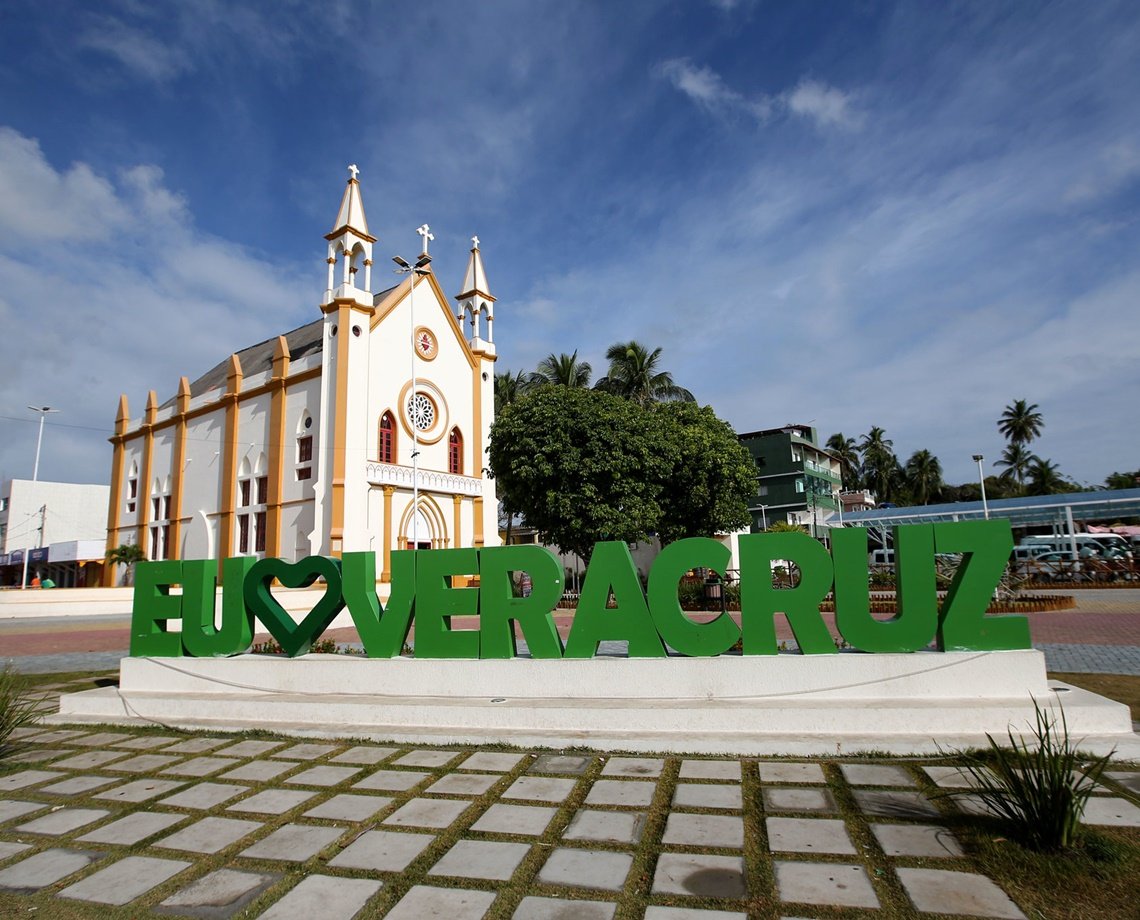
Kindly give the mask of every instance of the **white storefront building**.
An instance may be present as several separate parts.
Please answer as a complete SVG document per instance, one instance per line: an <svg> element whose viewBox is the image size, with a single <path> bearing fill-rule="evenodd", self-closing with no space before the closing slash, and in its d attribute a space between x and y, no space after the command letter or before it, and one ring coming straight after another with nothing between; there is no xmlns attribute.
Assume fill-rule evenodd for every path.
<svg viewBox="0 0 1140 920"><path fill-rule="evenodd" d="M420 228L424 253L396 287L374 293L372 282L374 236L370 235L354 166L328 244L328 280L317 320L279 336L236 352L193 382L182 376L171 399L161 403L152 389L141 417L131 417L126 397L121 397L115 428L106 548L137 542L149 559L220 559L236 555L279 556L291 560L314 554L338 556L345 551L376 551L382 582L390 579L390 552L416 543L422 548L498 545L497 504L493 481L484 476L485 454L494 411L493 303L476 237L454 306L430 270L428 227ZM115 578L108 566L106 585Z"/></svg>

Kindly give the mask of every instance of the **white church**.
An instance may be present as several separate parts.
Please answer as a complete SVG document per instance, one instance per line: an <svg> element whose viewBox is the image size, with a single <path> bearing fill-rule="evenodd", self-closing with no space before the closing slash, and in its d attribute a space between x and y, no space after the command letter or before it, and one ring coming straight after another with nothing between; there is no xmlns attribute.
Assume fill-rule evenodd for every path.
<svg viewBox="0 0 1140 920"><path fill-rule="evenodd" d="M392 549L499 545L495 483L484 474L485 454L494 413L493 305L476 236L454 307L430 269L428 225L419 228L424 249L414 265L397 259L405 278L394 287L373 292L373 238L370 234L354 165L328 242L328 275L318 320L235 353L196 380L180 379L175 396L161 404L152 389L141 417L131 418L125 394L120 400L114 433L107 548L138 543L149 560L223 558L238 555L275 556L290 559L357 551L375 551L381 582L390 580ZM113 583L115 566L106 566L104 584Z"/></svg>

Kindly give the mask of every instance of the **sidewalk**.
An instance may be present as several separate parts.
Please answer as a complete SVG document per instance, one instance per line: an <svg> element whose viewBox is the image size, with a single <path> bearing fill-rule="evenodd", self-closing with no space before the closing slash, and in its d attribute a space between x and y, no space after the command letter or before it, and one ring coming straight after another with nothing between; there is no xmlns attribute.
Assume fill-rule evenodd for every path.
<svg viewBox="0 0 1140 920"><path fill-rule="evenodd" d="M919 761L769 761L505 750L486 747L418 748L233 735L202 735L161 730L42 728L26 733L27 750L0 770L0 914L15 916L59 902L127 906L130 918L159 916L373 918L642 918L666 920L801 916L842 908L878 908L882 917L913 916L914 910L942 915L1019 918L1032 913L982 874L962 849L963 813L977 810L977 801L937 798L938 788L962 785L957 770ZM1140 770L1116 768L1088 807L1088 823L1140 827ZM53 686L42 705L51 710L58 693L91 685L86 681Z"/></svg>

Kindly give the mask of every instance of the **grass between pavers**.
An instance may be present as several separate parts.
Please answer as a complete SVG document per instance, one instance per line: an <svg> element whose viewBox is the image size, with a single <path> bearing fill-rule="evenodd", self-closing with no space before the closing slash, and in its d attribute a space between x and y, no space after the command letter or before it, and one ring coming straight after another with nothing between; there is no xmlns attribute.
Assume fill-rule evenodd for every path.
<svg viewBox="0 0 1140 920"><path fill-rule="evenodd" d="M894 870L900 866L948 869L985 874L1011 895L1030 918L1133 918L1135 878L1140 877L1140 830L1109 828L1088 832L1084 849L1066 856L1039 856L1006 839L994 821L958 814L950 799L931 799L966 851L959 859L886 857L871 831L871 823L924 823L921 819L867 818L860 811L838 764L875 761L903 766L927 794L936 791L920 767L937 759L873 758L818 759L839 811L835 815L780 814L787 817L829 817L842 819L858 856L769 853L757 760L744 758L742 774L743 810L684 808L684 812L744 816L744 851L667 845L661 843L683 759L725 759L637 753L623 756L662 757L665 765L647 810L591 804L597 810L645 812L646 819L639 843L631 846L560 838L609 760L622 754L569 750L591 759L583 775L561 774L577 784L539 837L472 831L471 827L517 777L527 774L539 750L525 749L521 761L478 797L432 796L468 801L465 811L401 873L371 873L385 883L360 916L380 917L416 884L496 891L489 919L511 918L524 896L534 895L615 902L619 919L641 918L648 903L742 911L759 918L799 915L826 918L917 917ZM406 768L429 776L405 792L375 792L394 800L368 820L349 828L349 822L304 818L300 815L340 792L358 792L350 787L376 769L402 769L392 763L416 746L395 743L396 752L278 817L226 811L235 802L268 788L314 788L285 785L285 779L326 762L360 741L339 740L333 751L313 760L299 761L269 782L228 781L217 775L185 779L185 789L197 782L234 782L248 786L251 792L210 809L187 812L155 804L165 795L143 803L113 805L94 798L102 789L66 799L35 792L38 786L3 794L5 798L55 804L114 808L107 818L59 837L22 836L35 847L0 863L6 867L39 850L60 847L100 850L113 856L148 855L191 862L194 866L125 907L113 908L61 900L53 894L74 881L72 877L32 896L0 893L0 916L131 918L150 916L155 905L196 878L222 866L273 873L283 877L236 917L255 917L306 876L314 873L349 878L369 877L370 873L327 867L327 861L437 780L460 769L463 760L442 768ZM774 862L782 860L863 864L880 903L879 911L781 903L776 894ZM658 859L663 851L743 856L748 890L742 900L654 895L651 890ZM634 862L621 893L547 885L536 881L544 861L556 847L625 852ZM509 881L501 883L427 875L432 866L460 839L518 841L532 847ZM296 822L345 828L339 840L299 865L235 855L284 825ZM152 843L209 815L264 821L262 829L215 854L203 856L153 848ZM133 812L145 810L189 814L189 820L129 847L74 843L76 838ZM83 732L115 731L133 735L208 736L281 740L283 746L310 741L260 731L227 736L214 732L188 732L162 728L78 725ZM22 769L51 769L51 762L88 748L61 742L51 745L68 751L42 763L0 764L0 777ZM161 774L115 774L113 762L100 769L71 772L119 775L124 783ZM439 751L511 750L503 746L425 745ZM0 839L15 840L14 827L39 815L7 822ZM1115 784L1105 783L1114 794L1140 801ZM110 862L105 858L78 876L90 875ZM93 678L78 675L73 691ZM185 757L226 755L222 749ZM723 785L714 781L684 779L685 783ZM60 675L53 675L49 683L67 683Z"/></svg>
<svg viewBox="0 0 1140 920"><path fill-rule="evenodd" d="M1131 716L1134 721L1140 721L1140 676L1089 673L1050 672L1047 677L1082 688L1128 705L1131 711Z"/></svg>

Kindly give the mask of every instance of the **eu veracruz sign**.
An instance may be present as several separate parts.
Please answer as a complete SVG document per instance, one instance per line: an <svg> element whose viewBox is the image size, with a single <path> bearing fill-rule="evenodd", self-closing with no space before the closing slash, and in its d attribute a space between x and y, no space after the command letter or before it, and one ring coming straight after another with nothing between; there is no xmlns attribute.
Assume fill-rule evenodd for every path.
<svg viewBox="0 0 1140 920"><path fill-rule="evenodd" d="M590 658L603 640L627 641L630 657L666 657L666 646L688 656L716 656L742 640L743 655L777 654L775 615L784 613L803 654L835 653L837 647L818 609L821 601L834 590L837 629L847 644L867 652L911 652L933 644L942 651L1019 649L1031 647L1028 622L1023 615L987 616L986 609L1013 547L1008 520L901 526L894 530L898 599L897 614L884 620L870 614L866 531L857 528L833 530L831 552L804 533L754 534L739 538L741 625L725 614L702 624L685 616L678 598L679 581L698 566L724 572L730 561L729 549L714 540L698 538L670 543L654 561L644 591L626 544L607 542L596 544L565 645L557 632L552 612L563 595L563 570L557 557L540 546L393 551L391 594L386 606L377 597L375 553L344 553L343 558L309 557L293 564L279 559L230 558L223 561L221 626L215 625L216 560L143 562L137 566L130 653L135 656L231 656L250 649L256 618L291 656L303 655L346 606L369 658L399 656L414 622L415 657L440 659L509 658L516 654L514 623L518 623L533 659ZM299 624L273 599L272 584L305 588L323 579L327 591ZM936 575L936 553L961 556L956 573L940 605ZM796 588L778 589L772 585L771 567L784 559L795 563L802 575ZM534 587L529 597L513 597L514 576L527 571ZM452 617L478 616L476 629L452 629ZM456 587L455 583L477 574L478 587Z"/></svg>

